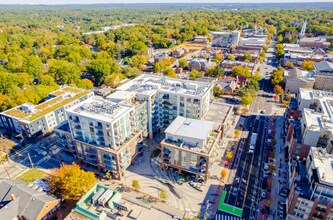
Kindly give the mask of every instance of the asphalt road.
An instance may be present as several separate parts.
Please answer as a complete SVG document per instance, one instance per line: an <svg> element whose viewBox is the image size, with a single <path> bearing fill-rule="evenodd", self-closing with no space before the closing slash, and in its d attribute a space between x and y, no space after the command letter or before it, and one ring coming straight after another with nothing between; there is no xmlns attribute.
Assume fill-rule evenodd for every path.
<svg viewBox="0 0 333 220"><path fill-rule="evenodd" d="M267 133L269 122L269 117L265 116L257 116L253 115L248 117L243 126L243 132L248 132L247 138L241 140L238 145L238 149L235 155L235 159L231 165L231 169L236 169L236 173L232 184L225 187L228 192L226 198L225 203L244 209L242 218L249 219L255 215L259 203L261 199L261 189L262 183L264 155L264 149L267 142ZM258 135L254 153L248 153L252 133L257 133ZM234 189L238 189L238 193L234 195Z"/></svg>

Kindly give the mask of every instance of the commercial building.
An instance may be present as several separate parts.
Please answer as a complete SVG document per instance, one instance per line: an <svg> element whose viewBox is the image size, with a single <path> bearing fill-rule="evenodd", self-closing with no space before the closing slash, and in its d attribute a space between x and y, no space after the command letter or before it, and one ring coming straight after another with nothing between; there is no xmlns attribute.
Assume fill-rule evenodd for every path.
<svg viewBox="0 0 333 220"><path fill-rule="evenodd" d="M300 88L313 88L313 86L315 82L314 73L312 72L304 71L297 68L291 68L293 69L285 70L284 75L286 85L285 86L285 93L289 93L296 94L298 93Z"/></svg>
<svg viewBox="0 0 333 220"><path fill-rule="evenodd" d="M290 62L294 64L293 65L297 66L301 66L304 61L308 61L319 62L323 61L325 59L323 55L311 54L313 53L309 54L298 53L288 52L289 53L285 53L283 58L282 61L282 62L284 66L286 62Z"/></svg>
<svg viewBox="0 0 333 220"><path fill-rule="evenodd" d="M249 62L236 61L230 60L226 60L222 61L220 65L221 65L222 68L224 68L225 72L231 72L232 68L237 66L248 67L250 69L251 73L255 70L255 63Z"/></svg>
<svg viewBox="0 0 333 220"><path fill-rule="evenodd" d="M123 175L124 171L138 155L142 153L143 149L139 144L142 140L144 135L147 135L147 111L145 102L136 102L135 105L114 102L104 99L95 97L87 100L66 110L70 129L75 145L76 155L78 159L86 164L97 168L103 171L110 171L113 177L120 179Z"/></svg>
<svg viewBox="0 0 333 220"><path fill-rule="evenodd" d="M287 215L286 219L292 220L305 219L311 220L314 219L333 219L333 170L332 166L333 160L333 155L327 153L324 149L320 148L311 147L309 154L306 161L294 160L291 165L291 179L290 177L291 186L287 202Z"/></svg>
<svg viewBox="0 0 333 220"><path fill-rule="evenodd" d="M209 42L209 41L208 37L202 36L196 36L193 41L193 43L202 44L208 44Z"/></svg>
<svg viewBox="0 0 333 220"><path fill-rule="evenodd" d="M240 38L240 31L234 31L230 32L211 32L212 38L212 47L218 47L224 49L228 49L232 46L235 46L239 44Z"/></svg>
<svg viewBox="0 0 333 220"><path fill-rule="evenodd" d="M327 49L330 45L330 44L329 40L325 37L312 37L310 38L303 38L299 41L299 45L302 47L316 48Z"/></svg>
<svg viewBox="0 0 333 220"><path fill-rule="evenodd" d="M328 61L323 61L314 64L314 70L315 76L316 82L315 80L314 88L320 90L332 90L333 88L333 63L327 62Z"/></svg>
<svg viewBox="0 0 333 220"><path fill-rule="evenodd" d="M211 168L217 156L217 146L221 137L221 128L214 129L214 122L194 119L190 119L178 116L165 131L165 139L161 142L162 160L162 167L166 168L172 168L176 170L180 173L184 171L195 175L197 179L208 180Z"/></svg>
<svg viewBox="0 0 333 220"><path fill-rule="evenodd" d="M333 136L332 134L333 130L333 93L319 90L301 88L298 96L298 100L299 110L302 111L302 140L303 144L311 146L315 146L319 147L326 148L328 152L332 152Z"/></svg>
<svg viewBox="0 0 333 220"><path fill-rule="evenodd" d="M150 137L152 137L154 132L162 131L171 124L172 121L178 116L182 116L188 118L201 119L208 111L210 106L212 94L212 83L198 82L189 80L175 79L166 77L147 75L144 74L117 88L120 100L127 96L123 94L132 94L135 96L135 100L142 101L146 101L147 109L148 132Z"/></svg>
<svg viewBox="0 0 333 220"><path fill-rule="evenodd" d="M15 179L11 180L1 180L0 183L0 218L5 220L16 219L27 219L42 220L51 219L51 217L60 206L60 200L53 197L44 192L43 189L32 183L28 184L22 180Z"/></svg>
<svg viewBox="0 0 333 220"><path fill-rule="evenodd" d="M26 103L0 113L0 126L12 132L21 134L25 137L32 138L44 134L53 130L53 128L67 119L65 112L66 109L87 99L88 98L93 96L93 92L87 90L71 87L65 86L60 89L53 92L49 94L45 101L37 105Z"/></svg>

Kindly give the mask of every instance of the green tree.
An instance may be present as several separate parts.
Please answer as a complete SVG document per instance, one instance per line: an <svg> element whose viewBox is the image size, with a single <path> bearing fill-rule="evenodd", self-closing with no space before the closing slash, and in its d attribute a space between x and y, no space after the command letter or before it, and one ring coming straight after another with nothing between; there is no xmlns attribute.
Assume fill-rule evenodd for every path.
<svg viewBox="0 0 333 220"><path fill-rule="evenodd" d="M25 58L24 58L22 66L22 70L25 72L29 73L31 75L36 77L40 77L43 71L43 65L40 59L40 58L33 56L29 56Z"/></svg>
<svg viewBox="0 0 333 220"><path fill-rule="evenodd" d="M216 78L220 77L224 75L224 69L222 69L219 65L215 65L217 66L212 67L207 70L207 74L211 77L215 77Z"/></svg>
<svg viewBox="0 0 333 220"><path fill-rule="evenodd" d="M253 99L251 95L247 93L245 93L241 98L241 104L244 106L250 105L253 101Z"/></svg>
<svg viewBox="0 0 333 220"><path fill-rule="evenodd" d="M142 55L136 55L130 58L130 66L133 67L139 67L147 63L147 59L146 56Z"/></svg>
<svg viewBox="0 0 333 220"><path fill-rule="evenodd" d="M111 171L107 171L104 177L105 178L108 180L112 180L112 176L110 172Z"/></svg>
<svg viewBox="0 0 333 220"><path fill-rule="evenodd" d="M112 88L115 88L121 85L121 81L127 78L126 77L126 76L121 73L112 73L112 74L106 77L105 82L106 85Z"/></svg>
<svg viewBox="0 0 333 220"><path fill-rule="evenodd" d="M180 59L179 62L180 67L184 68L188 67L188 61L185 59Z"/></svg>
<svg viewBox="0 0 333 220"><path fill-rule="evenodd" d="M284 80L284 69L282 67L278 67L278 69L274 70L271 75L271 81L273 85L277 85L282 83Z"/></svg>
<svg viewBox="0 0 333 220"><path fill-rule="evenodd" d="M49 74L54 77L55 80L60 84L72 84L70 83L76 84L78 81L81 74L81 72L80 68L76 65L67 61L63 60L52 60L50 63Z"/></svg>
<svg viewBox="0 0 333 220"><path fill-rule="evenodd" d="M53 194L64 197L66 199L71 199L76 200L80 198L97 182L97 180L94 173L85 171L80 168L78 164L73 163L70 165L62 164L60 168L52 170L50 175L48 184Z"/></svg>
<svg viewBox="0 0 333 220"><path fill-rule="evenodd" d="M307 61L309 60L304 60L301 66L301 68L308 71L312 71L314 68L314 61L309 61L311 60Z"/></svg>
<svg viewBox="0 0 333 220"><path fill-rule="evenodd" d="M284 38L282 37L284 36L280 35L277 37L277 42L280 43L282 43Z"/></svg>
<svg viewBox="0 0 333 220"><path fill-rule="evenodd" d="M168 67L162 62L157 62L153 64L153 70L155 73L163 71Z"/></svg>
<svg viewBox="0 0 333 220"><path fill-rule="evenodd" d="M80 79L77 84L78 87L81 88L85 89L89 89L93 88L93 82L91 80L87 79Z"/></svg>
<svg viewBox="0 0 333 220"><path fill-rule="evenodd" d="M252 56L250 52L246 52L244 55L244 62L251 62L252 58Z"/></svg>
<svg viewBox="0 0 333 220"><path fill-rule="evenodd" d="M136 189L137 191L140 187L140 185L138 180L133 180L132 183L132 187Z"/></svg>
<svg viewBox="0 0 333 220"><path fill-rule="evenodd" d="M246 78L250 78L252 76L251 71L248 67L238 66L236 66L232 68L231 72L233 76L241 76Z"/></svg>
<svg viewBox="0 0 333 220"><path fill-rule="evenodd" d="M117 63L112 59L96 59L98 60L93 60L87 67L87 71L92 73L94 75L95 79L95 83L98 85L102 84L105 81L106 77L112 73L120 72L120 69Z"/></svg>
<svg viewBox="0 0 333 220"><path fill-rule="evenodd" d="M230 54L231 55L228 55L227 59L233 61L235 61L235 57L234 56Z"/></svg>
<svg viewBox="0 0 333 220"><path fill-rule="evenodd" d="M140 69L133 67L134 68L130 67L124 67L123 70L124 74L126 77L131 79L136 77L140 75L141 72Z"/></svg>
<svg viewBox="0 0 333 220"><path fill-rule="evenodd" d="M199 71L193 70L189 73L189 79L194 80L195 80L200 77L201 77L201 73Z"/></svg>
<svg viewBox="0 0 333 220"><path fill-rule="evenodd" d="M170 67L168 67L168 68L164 70L163 74L167 76L172 78L176 78L176 73L174 69Z"/></svg>
<svg viewBox="0 0 333 220"><path fill-rule="evenodd" d="M225 57L221 54L217 54L213 57L212 61L216 62L218 65L224 58Z"/></svg>
<svg viewBox="0 0 333 220"><path fill-rule="evenodd" d="M252 78L248 80L247 83L247 88L252 89L256 91L259 91L259 85L258 81Z"/></svg>
<svg viewBox="0 0 333 220"><path fill-rule="evenodd" d="M219 96L223 95L223 91L219 86L215 85L213 88L213 93L214 97L221 97Z"/></svg>

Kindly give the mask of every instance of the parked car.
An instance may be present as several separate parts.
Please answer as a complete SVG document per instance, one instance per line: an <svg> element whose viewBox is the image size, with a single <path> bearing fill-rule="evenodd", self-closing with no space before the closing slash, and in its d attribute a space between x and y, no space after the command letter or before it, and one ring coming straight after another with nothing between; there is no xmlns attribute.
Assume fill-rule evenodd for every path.
<svg viewBox="0 0 333 220"><path fill-rule="evenodd" d="M233 191L233 195L236 196L238 195L238 188L234 188Z"/></svg>
<svg viewBox="0 0 333 220"><path fill-rule="evenodd" d="M267 196L267 193L264 191L262 191L261 196L264 200Z"/></svg>
<svg viewBox="0 0 333 220"><path fill-rule="evenodd" d="M268 177L268 173L269 172L265 171L263 173L263 178L267 179Z"/></svg>

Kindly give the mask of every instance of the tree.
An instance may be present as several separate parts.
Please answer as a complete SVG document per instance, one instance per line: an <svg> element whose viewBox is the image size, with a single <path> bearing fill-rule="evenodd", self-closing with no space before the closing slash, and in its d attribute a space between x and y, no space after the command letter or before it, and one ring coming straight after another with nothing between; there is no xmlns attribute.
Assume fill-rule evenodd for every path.
<svg viewBox="0 0 333 220"><path fill-rule="evenodd" d="M180 59L179 62L180 67L184 68L188 67L188 61L185 59Z"/></svg>
<svg viewBox="0 0 333 220"><path fill-rule="evenodd" d="M223 69L218 65L214 66L216 67L212 67L207 70L207 74L211 77L217 78L223 76L224 74L224 69Z"/></svg>
<svg viewBox="0 0 333 220"><path fill-rule="evenodd" d="M284 69L282 67L278 67L278 69L274 70L273 71L271 75L271 81L273 85L277 85L282 83L284 80Z"/></svg>
<svg viewBox="0 0 333 220"><path fill-rule="evenodd" d="M140 185L138 180L133 180L132 183L132 187L136 189L137 191L140 187Z"/></svg>
<svg viewBox="0 0 333 220"><path fill-rule="evenodd" d="M170 67L166 69L165 69L163 73L165 75L172 78L176 78L176 74L174 69Z"/></svg>
<svg viewBox="0 0 333 220"><path fill-rule="evenodd" d="M256 80L252 78L248 80L247 83L247 88L252 89L256 91L259 91L259 84L257 80L256 82Z"/></svg>
<svg viewBox="0 0 333 220"><path fill-rule="evenodd" d="M60 84L76 84L78 81L81 74L81 70L80 69L76 64L70 63L68 61L64 60L51 60L50 63L49 74L54 77L55 80Z"/></svg>
<svg viewBox="0 0 333 220"><path fill-rule="evenodd" d="M123 72L126 77L131 79L136 77L140 75L141 72L140 69L133 67L124 67L123 70Z"/></svg>
<svg viewBox="0 0 333 220"><path fill-rule="evenodd" d="M312 71L314 68L314 61L312 61L304 60L301 66L301 68L308 71Z"/></svg>
<svg viewBox="0 0 333 220"><path fill-rule="evenodd" d="M232 68L231 72L233 76L241 76L246 78L250 78L252 76L251 71L248 67L238 66L236 66Z"/></svg>
<svg viewBox="0 0 333 220"><path fill-rule="evenodd" d="M224 58L225 57L221 54L217 54L213 57L212 61L216 62L218 65Z"/></svg>
<svg viewBox="0 0 333 220"><path fill-rule="evenodd" d="M253 99L251 95L247 93L246 92L243 96L242 94L241 100L241 104L244 106L246 106L252 103L253 101Z"/></svg>
<svg viewBox="0 0 333 220"><path fill-rule="evenodd" d="M201 73L199 71L193 70L189 73L189 79L194 80L195 80L200 77L201 77Z"/></svg>
<svg viewBox="0 0 333 220"><path fill-rule="evenodd" d="M163 71L168 67L162 62L160 61L153 64L153 70L155 73Z"/></svg>
<svg viewBox="0 0 333 220"><path fill-rule="evenodd" d="M233 61L235 61L235 57L234 56L230 54L231 55L228 55L227 59Z"/></svg>
<svg viewBox="0 0 333 220"><path fill-rule="evenodd" d="M290 68L294 66L292 62L288 61L287 60L284 64L284 66L285 66Z"/></svg>
<svg viewBox="0 0 333 220"><path fill-rule="evenodd" d="M284 92L283 88L279 85L275 85L273 90L275 94L280 95L284 94Z"/></svg>
<svg viewBox="0 0 333 220"><path fill-rule="evenodd" d="M81 88L85 89L89 89L93 88L93 82L91 80L87 79L80 79L77 84L78 87Z"/></svg>
<svg viewBox="0 0 333 220"><path fill-rule="evenodd" d="M139 67L147 63L147 59L146 56L142 55L136 55L130 58L130 66L133 67Z"/></svg>
<svg viewBox="0 0 333 220"><path fill-rule="evenodd" d="M222 93L224 92L219 86L215 85L213 88L213 94L215 97L219 97L224 94Z"/></svg>
<svg viewBox="0 0 333 220"><path fill-rule="evenodd" d="M251 62L252 58L252 56L250 52L246 52L244 55L244 61L247 62Z"/></svg>
<svg viewBox="0 0 333 220"><path fill-rule="evenodd" d="M104 177L105 178L108 180L111 180L112 179L112 175L111 175L110 171L107 171Z"/></svg>
<svg viewBox="0 0 333 220"><path fill-rule="evenodd" d="M283 37L284 36L280 35L277 37L277 42L280 43L284 42L283 41Z"/></svg>
<svg viewBox="0 0 333 220"><path fill-rule="evenodd" d="M233 152L232 151L228 151L226 154L226 160L230 162L232 161L233 156Z"/></svg>
<svg viewBox="0 0 333 220"><path fill-rule="evenodd" d="M87 67L87 71L93 74L95 79L95 83L98 85L103 84L106 78L106 77L112 73L118 72L119 74L120 70L120 69L117 63L112 59L96 59L98 60L93 60Z"/></svg>
<svg viewBox="0 0 333 220"><path fill-rule="evenodd" d="M126 76L121 73L112 73L112 74L106 77L105 82L106 85L112 88L115 88L121 85L121 81L127 78L126 77Z"/></svg>
<svg viewBox="0 0 333 220"><path fill-rule="evenodd" d="M166 189L160 189L159 195L159 199L160 197L161 199L166 200L168 196L165 190Z"/></svg>
<svg viewBox="0 0 333 220"><path fill-rule="evenodd" d="M22 69L23 71L28 73L33 76L38 77L40 77L43 71L43 65L41 61L38 57L32 56L28 56L23 60Z"/></svg>
<svg viewBox="0 0 333 220"><path fill-rule="evenodd" d="M73 163L70 165L62 164L59 169L53 169L50 175L48 184L53 194L64 197L66 199L70 199L77 200L87 192L97 181L97 180L93 172L87 172L81 169L78 164Z"/></svg>
<svg viewBox="0 0 333 220"><path fill-rule="evenodd" d="M262 78L259 71L261 70L257 71L259 72L255 72L255 74L251 77L253 80L260 81Z"/></svg>
<svg viewBox="0 0 333 220"><path fill-rule="evenodd" d="M225 169L222 169L220 175L220 179L222 180L226 177L227 173Z"/></svg>
<svg viewBox="0 0 333 220"><path fill-rule="evenodd" d="M236 128L235 132L234 132L237 137L241 134L241 131L237 129Z"/></svg>

